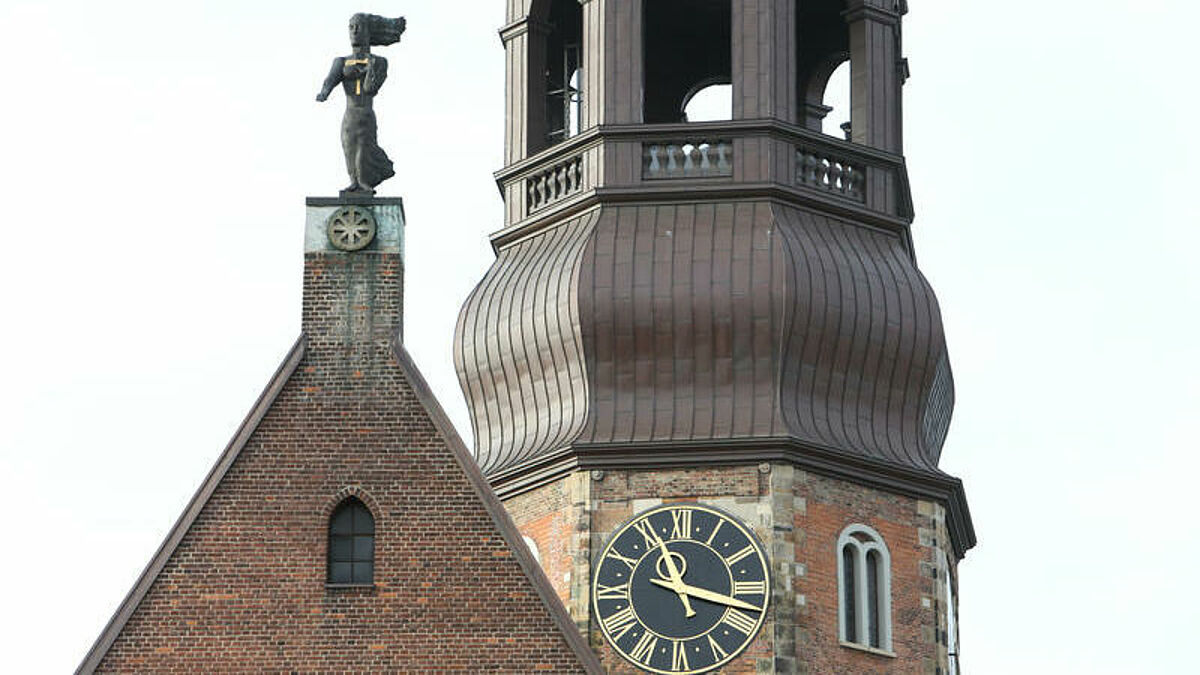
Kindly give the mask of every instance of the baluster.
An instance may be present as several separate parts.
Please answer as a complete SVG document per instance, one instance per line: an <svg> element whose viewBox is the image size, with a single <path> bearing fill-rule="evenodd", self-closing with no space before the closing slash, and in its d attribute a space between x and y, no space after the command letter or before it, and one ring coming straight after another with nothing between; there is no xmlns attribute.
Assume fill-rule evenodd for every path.
<svg viewBox="0 0 1200 675"><path fill-rule="evenodd" d="M672 144L666 144L666 149L668 161L667 164L667 176L675 176L678 171L678 164L675 158L676 145Z"/></svg>
<svg viewBox="0 0 1200 675"><path fill-rule="evenodd" d="M657 145L649 145L648 150L650 159L648 169L649 177L653 178L657 177L662 171L658 156L661 147Z"/></svg>
<svg viewBox="0 0 1200 675"><path fill-rule="evenodd" d="M833 192L838 192L841 188L841 180L843 175L842 164L832 159L828 161L829 171L827 189Z"/></svg>
<svg viewBox="0 0 1200 675"><path fill-rule="evenodd" d="M711 175L711 164L709 156L712 145L706 142L698 145L697 149L700 155L700 174L703 176Z"/></svg>
<svg viewBox="0 0 1200 675"><path fill-rule="evenodd" d="M558 166L555 171L556 185L556 193L555 198L560 199L567 193L567 178L566 174L568 168L566 164Z"/></svg>
<svg viewBox="0 0 1200 675"><path fill-rule="evenodd" d="M826 187L827 185L829 170L828 161L822 158L816 158L816 165L815 184L820 187Z"/></svg>
<svg viewBox="0 0 1200 675"><path fill-rule="evenodd" d="M808 152L804 152L802 164L802 183L811 185L815 181L816 173L816 157Z"/></svg>
<svg viewBox="0 0 1200 675"><path fill-rule="evenodd" d="M686 177L694 174L695 167L694 160L695 146L686 143L681 145L680 149L683 156L684 163L683 166L683 175Z"/></svg>

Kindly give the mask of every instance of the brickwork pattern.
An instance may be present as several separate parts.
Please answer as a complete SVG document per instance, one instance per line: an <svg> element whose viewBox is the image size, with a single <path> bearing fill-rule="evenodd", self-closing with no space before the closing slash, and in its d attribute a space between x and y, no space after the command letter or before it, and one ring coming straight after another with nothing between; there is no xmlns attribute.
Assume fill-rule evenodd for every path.
<svg viewBox="0 0 1200 675"><path fill-rule="evenodd" d="M773 586L768 618L754 643L724 673L806 673L816 675L841 675L847 673L943 675L947 673L943 577L949 538L942 505L800 470L789 464L629 471L581 472L506 500L506 506L523 533L548 542L556 537L567 544L552 565L559 571L568 559L573 561L572 579L590 579L592 557L617 527L639 512L669 501L695 501L728 511L750 525L771 552ZM893 655L880 654L840 644L838 632L837 540L845 528L855 523L866 524L882 534L891 556ZM578 625L588 628L588 639L610 673L640 673L608 648L597 626L589 624L588 586L566 586L551 576L560 595L571 593L567 604ZM584 514L555 519L553 514L572 511L564 499L569 481L577 485L583 480L590 488ZM579 537L580 526L587 530L585 537Z"/></svg>
<svg viewBox="0 0 1200 675"><path fill-rule="evenodd" d="M306 254L303 323L308 346L303 360L105 657L100 672L314 672L475 672L480 670L582 672L581 666L398 364L390 341L399 327L401 263L398 254ZM348 494L364 496L376 519L375 585L361 587L326 587L326 542L330 505Z"/></svg>

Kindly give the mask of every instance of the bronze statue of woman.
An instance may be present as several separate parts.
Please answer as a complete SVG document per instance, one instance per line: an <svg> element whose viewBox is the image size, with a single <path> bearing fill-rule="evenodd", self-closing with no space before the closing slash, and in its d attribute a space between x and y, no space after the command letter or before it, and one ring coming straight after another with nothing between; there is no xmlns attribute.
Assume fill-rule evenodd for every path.
<svg viewBox="0 0 1200 675"><path fill-rule="evenodd" d="M403 17L392 19L370 14L356 13L350 19L349 32L353 55L335 58L316 101L325 101L336 85L342 83L347 105L342 125L341 136L347 169L352 183L342 192L372 195L376 186L395 174L392 162L377 142L377 124L372 102L387 77L387 59L370 54L371 45L389 45L398 42L406 27L406 21Z"/></svg>

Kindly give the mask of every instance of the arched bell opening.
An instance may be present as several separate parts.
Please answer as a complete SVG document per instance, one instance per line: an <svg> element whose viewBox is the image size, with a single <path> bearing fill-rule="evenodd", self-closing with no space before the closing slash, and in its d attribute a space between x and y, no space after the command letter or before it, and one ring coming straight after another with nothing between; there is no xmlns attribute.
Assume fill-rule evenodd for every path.
<svg viewBox="0 0 1200 675"><path fill-rule="evenodd" d="M732 81L732 0L646 0L644 4L644 100L643 117L645 123L671 123L687 121L689 117L685 109L702 91L713 85L729 85ZM732 94L730 89L729 100L732 109Z"/></svg>
<svg viewBox="0 0 1200 675"><path fill-rule="evenodd" d="M525 156L534 154L579 133L583 93L581 84L583 15L579 0L535 0L529 8L527 33L518 39L516 48L525 50L527 63L519 66L524 73L524 86L518 90L516 100L510 103L510 115L525 121Z"/></svg>
<svg viewBox="0 0 1200 675"><path fill-rule="evenodd" d="M733 89L732 84L722 81L701 83L694 87L692 92L685 96L683 103L683 121L692 122L731 120L733 115Z"/></svg>
<svg viewBox="0 0 1200 675"><path fill-rule="evenodd" d="M581 84L583 15L581 6L577 0L551 0L548 19L551 29L547 37L547 62L544 70L546 93L547 143L552 145L579 134L583 94Z"/></svg>
<svg viewBox="0 0 1200 675"><path fill-rule="evenodd" d="M842 136L842 125L850 120L850 34L843 14L846 9L846 0L797 0L796 11L798 92L800 99L798 108L801 116L799 123L810 130ZM838 114L826 121L832 112L845 108Z"/></svg>
<svg viewBox="0 0 1200 675"><path fill-rule="evenodd" d="M843 60L827 78L821 100L827 111L822 123L821 131L825 134L851 140L851 65L849 60Z"/></svg>

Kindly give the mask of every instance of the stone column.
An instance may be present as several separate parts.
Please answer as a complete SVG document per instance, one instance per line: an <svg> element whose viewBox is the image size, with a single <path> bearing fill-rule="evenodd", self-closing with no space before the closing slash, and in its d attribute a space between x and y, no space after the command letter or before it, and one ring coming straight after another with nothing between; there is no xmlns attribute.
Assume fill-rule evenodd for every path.
<svg viewBox="0 0 1200 675"><path fill-rule="evenodd" d="M733 2L732 53L733 119L771 118L789 122L797 120L796 25L796 4L794 0L745 0Z"/></svg>
<svg viewBox="0 0 1200 675"><path fill-rule="evenodd" d="M581 130L602 124L641 124L643 117L643 0L580 0L583 7L583 103Z"/></svg>
<svg viewBox="0 0 1200 675"><path fill-rule="evenodd" d="M852 141L896 154L902 152L900 127L901 97L901 58L899 52L899 36L901 15L891 0L850 0L845 15L850 33L851 69L851 107Z"/></svg>
<svg viewBox="0 0 1200 675"><path fill-rule="evenodd" d="M547 143L548 126L546 102L546 39L550 31L550 25L531 17L522 17L503 28L500 33L506 52L506 95L505 164L511 165L541 150Z"/></svg>

